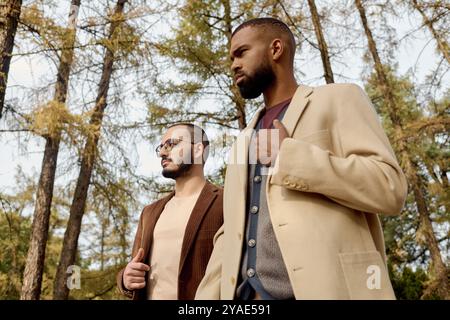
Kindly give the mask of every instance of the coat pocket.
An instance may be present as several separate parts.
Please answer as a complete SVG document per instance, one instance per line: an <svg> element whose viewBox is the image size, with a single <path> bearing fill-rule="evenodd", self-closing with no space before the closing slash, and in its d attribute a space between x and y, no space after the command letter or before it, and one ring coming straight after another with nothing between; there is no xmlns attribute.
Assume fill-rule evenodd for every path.
<svg viewBox="0 0 450 320"><path fill-rule="evenodd" d="M396 299L390 282L386 267L378 251L366 251L368 252L344 253L340 253L339 258L349 295L351 300Z"/></svg>

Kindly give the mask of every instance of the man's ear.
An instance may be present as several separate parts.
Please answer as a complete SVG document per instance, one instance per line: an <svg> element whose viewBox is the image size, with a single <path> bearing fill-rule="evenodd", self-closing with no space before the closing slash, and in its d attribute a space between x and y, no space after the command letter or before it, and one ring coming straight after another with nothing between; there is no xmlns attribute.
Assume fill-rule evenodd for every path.
<svg viewBox="0 0 450 320"><path fill-rule="evenodd" d="M195 144L193 149L194 155L193 153L194 159L194 163L197 164L202 164L203 154L204 150L204 146L202 143L198 143L196 144Z"/></svg>
<svg viewBox="0 0 450 320"><path fill-rule="evenodd" d="M279 60L281 57L284 51L284 44L281 39L274 39L271 44L270 49L271 47L272 59L275 61Z"/></svg>

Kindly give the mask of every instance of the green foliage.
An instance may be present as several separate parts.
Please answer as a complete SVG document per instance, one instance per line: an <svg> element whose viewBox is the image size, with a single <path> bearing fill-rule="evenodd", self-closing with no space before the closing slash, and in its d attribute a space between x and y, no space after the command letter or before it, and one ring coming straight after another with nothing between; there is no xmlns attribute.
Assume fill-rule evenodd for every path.
<svg viewBox="0 0 450 320"><path fill-rule="evenodd" d="M18 299L20 295L23 274L28 247L31 234L31 223L30 214L33 208L35 185L30 177L25 176L20 170L16 178L16 183L19 190L22 190L12 196L7 194L0 194L0 299ZM54 235L54 230L61 226L60 214L58 210L61 201L56 197L54 207L51 214L49 235L47 243L46 258L42 286L42 299L51 299L52 285L55 272L61 247L61 238Z"/></svg>
<svg viewBox="0 0 450 320"><path fill-rule="evenodd" d="M421 269L418 269L415 271L408 267L402 268L404 269L400 271L394 271L391 265L388 265L389 269L389 272L393 288L397 299L402 300L419 300L422 296L424 291L426 280L427 282L428 278L425 271Z"/></svg>
<svg viewBox="0 0 450 320"><path fill-rule="evenodd" d="M104 270L87 270L81 272L80 283L80 289L75 289L71 290L69 299L82 300L123 300L127 299L116 290L116 275L123 266L119 265L112 267L110 267Z"/></svg>
<svg viewBox="0 0 450 320"><path fill-rule="evenodd" d="M0 299L18 299L20 296L22 274L23 272L30 234L31 225L29 219L22 217L16 208L8 208L13 200L5 198L1 194L2 208L0 210Z"/></svg>

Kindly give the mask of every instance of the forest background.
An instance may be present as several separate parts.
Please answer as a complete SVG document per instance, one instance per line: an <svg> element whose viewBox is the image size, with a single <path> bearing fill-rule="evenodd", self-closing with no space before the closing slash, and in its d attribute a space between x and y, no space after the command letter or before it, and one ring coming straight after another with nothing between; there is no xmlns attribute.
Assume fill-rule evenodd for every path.
<svg viewBox="0 0 450 320"><path fill-rule="evenodd" d="M295 63L297 82L312 86L334 83L356 83L366 90L378 114L408 180L409 191L405 207L398 217L382 217L390 275L398 299L450 299L449 263L450 231L449 147L450 59L449 41L450 5L444 1L395 0L284 1L280 0L237 1L223 0L184 1L106 0L89 1L79 0L0 0L0 252L0 299L123 299L115 290L115 274L129 261L132 241L141 209L171 190L172 182L160 177L160 163L154 151L166 126L178 121L191 121L203 127L212 141L211 156L206 165L207 178L222 186L229 148L234 138L247 124L263 100L244 101L233 83L228 54L232 30L249 18L271 16L283 20L292 30L297 42ZM80 271L80 287L67 289L68 269L73 273Z"/></svg>

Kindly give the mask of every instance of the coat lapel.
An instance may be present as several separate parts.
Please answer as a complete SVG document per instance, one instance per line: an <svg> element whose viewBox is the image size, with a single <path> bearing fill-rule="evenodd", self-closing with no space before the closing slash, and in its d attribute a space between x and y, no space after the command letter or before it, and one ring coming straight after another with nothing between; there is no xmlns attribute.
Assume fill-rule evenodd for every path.
<svg viewBox="0 0 450 320"><path fill-rule="evenodd" d="M313 88L304 85L300 85L297 89L291 102L282 120L283 125L285 126L288 132L290 137L292 136L304 110L305 110L308 105L310 100L309 97L313 92Z"/></svg>
<svg viewBox="0 0 450 320"><path fill-rule="evenodd" d="M210 183L206 182L190 215L186 228L184 236L183 241L181 252L180 262L179 269L180 274L182 270L186 259L195 239L201 223L205 214L206 214L212 203L217 196L217 188Z"/></svg>
<svg viewBox="0 0 450 320"><path fill-rule="evenodd" d="M155 205L151 210L146 216L145 220L143 223L143 229L141 241L141 246L144 250L144 261L148 262L149 261L151 246L152 248L153 235L155 226L167 202L176 194L172 191L169 195L163 198L155 204Z"/></svg>

